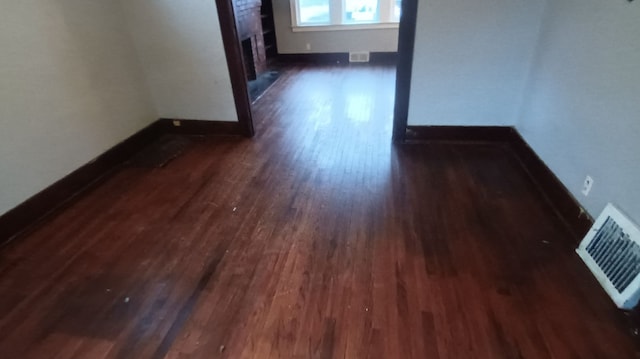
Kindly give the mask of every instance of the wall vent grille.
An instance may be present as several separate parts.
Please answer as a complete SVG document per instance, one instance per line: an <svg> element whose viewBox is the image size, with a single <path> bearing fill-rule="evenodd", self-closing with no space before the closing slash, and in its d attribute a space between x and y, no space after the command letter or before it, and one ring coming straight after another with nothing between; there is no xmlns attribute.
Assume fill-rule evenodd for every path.
<svg viewBox="0 0 640 359"><path fill-rule="evenodd" d="M591 229L582 241L576 251L598 280L619 308L632 309L637 303L640 296L640 232L637 226L616 208L616 207L609 203L597 219Z"/></svg>
<svg viewBox="0 0 640 359"><path fill-rule="evenodd" d="M350 52L349 55L349 62L369 62L370 60L370 53L368 52Z"/></svg>

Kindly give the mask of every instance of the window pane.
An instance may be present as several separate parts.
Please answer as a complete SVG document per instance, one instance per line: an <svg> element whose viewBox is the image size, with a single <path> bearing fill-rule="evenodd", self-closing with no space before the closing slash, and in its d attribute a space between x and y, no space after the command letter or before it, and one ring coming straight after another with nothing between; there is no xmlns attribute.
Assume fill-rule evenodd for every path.
<svg viewBox="0 0 640 359"><path fill-rule="evenodd" d="M299 0L299 24L324 24L330 22L330 15L329 0Z"/></svg>
<svg viewBox="0 0 640 359"><path fill-rule="evenodd" d="M398 21L400 20L401 12L401 6L402 0L395 0L395 3L393 11L393 19L394 21Z"/></svg>
<svg viewBox="0 0 640 359"><path fill-rule="evenodd" d="M379 17L378 12L378 0L345 0L345 21L349 23L350 22L370 22L377 21Z"/></svg>

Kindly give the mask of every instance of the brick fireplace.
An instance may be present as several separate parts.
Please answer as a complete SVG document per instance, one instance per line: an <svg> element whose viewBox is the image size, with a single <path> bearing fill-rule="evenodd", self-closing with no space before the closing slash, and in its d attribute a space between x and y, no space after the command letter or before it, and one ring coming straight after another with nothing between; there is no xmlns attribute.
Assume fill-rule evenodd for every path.
<svg viewBox="0 0 640 359"><path fill-rule="evenodd" d="M243 54L248 76L248 80L253 80L259 75L267 70L266 57L260 9L262 4L260 0L233 0L239 36L242 42Z"/></svg>

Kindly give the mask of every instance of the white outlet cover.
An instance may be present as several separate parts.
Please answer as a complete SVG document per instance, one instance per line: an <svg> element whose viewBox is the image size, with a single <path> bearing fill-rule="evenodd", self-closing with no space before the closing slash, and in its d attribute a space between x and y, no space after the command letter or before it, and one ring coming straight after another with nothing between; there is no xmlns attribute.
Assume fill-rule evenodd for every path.
<svg viewBox="0 0 640 359"><path fill-rule="evenodd" d="M586 176L585 180L583 185L582 192L584 196L588 196L592 188L594 182L592 177L590 176Z"/></svg>

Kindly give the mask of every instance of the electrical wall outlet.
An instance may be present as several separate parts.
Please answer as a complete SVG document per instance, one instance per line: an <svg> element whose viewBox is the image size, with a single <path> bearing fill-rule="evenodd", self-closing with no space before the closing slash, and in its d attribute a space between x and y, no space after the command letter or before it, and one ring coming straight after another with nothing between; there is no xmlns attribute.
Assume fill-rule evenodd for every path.
<svg viewBox="0 0 640 359"><path fill-rule="evenodd" d="M591 176L587 175L584 181L582 189L582 192L584 196L588 196L592 188L594 180L593 179Z"/></svg>
<svg viewBox="0 0 640 359"><path fill-rule="evenodd" d="M311 50L311 44L310 43L306 43L306 50L309 50L307 51Z"/></svg>

